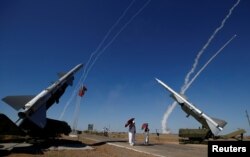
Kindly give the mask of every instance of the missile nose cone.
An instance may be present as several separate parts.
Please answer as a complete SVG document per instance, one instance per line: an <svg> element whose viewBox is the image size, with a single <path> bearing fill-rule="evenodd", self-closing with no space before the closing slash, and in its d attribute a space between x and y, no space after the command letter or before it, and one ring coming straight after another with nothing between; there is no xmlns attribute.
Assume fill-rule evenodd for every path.
<svg viewBox="0 0 250 157"><path fill-rule="evenodd" d="M157 78L154 79L159 83L161 81Z"/></svg>

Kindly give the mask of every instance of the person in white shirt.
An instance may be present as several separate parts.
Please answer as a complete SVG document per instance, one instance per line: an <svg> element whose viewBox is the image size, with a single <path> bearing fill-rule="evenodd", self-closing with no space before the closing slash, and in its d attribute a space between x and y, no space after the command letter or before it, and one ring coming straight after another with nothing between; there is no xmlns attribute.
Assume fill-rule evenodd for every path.
<svg viewBox="0 0 250 157"><path fill-rule="evenodd" d="M147 125L144 130L144 144L148 145L149 143L149 130L148 125Z"/></svg>
<svg viewBox="0 0 250 157"><path fill-rule="evenodd" d="M133 121L129 126L128 134L129 140L129 144L132 146L134 146L135 142L135 137L136 129L135 122L133 119Z"/></svg>

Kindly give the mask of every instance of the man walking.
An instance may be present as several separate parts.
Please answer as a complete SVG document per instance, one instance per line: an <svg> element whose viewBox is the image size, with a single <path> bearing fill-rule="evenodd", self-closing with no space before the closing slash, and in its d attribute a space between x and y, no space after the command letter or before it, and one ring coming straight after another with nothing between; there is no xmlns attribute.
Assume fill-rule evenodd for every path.
<svg viewBox="0 0 250 157"><path fill-rule="evenodd" d="M129 138L129 144L132 146L134 146L135 142L135 136L136 130L135 121L133 120L131 124L129 126L128 136Z"/></svg>
<svg viewBox="0 0 250 157"><path fill-rule="evenodd" d="M149 144L149 132L148 123L144 129L144 144L147 145Z"/></svg>

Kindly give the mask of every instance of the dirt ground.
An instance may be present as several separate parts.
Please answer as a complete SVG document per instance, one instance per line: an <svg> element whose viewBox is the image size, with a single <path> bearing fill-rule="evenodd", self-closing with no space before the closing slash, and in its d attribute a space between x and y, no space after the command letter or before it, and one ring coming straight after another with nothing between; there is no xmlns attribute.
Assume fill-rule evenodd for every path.
<svg viewBox="0 0 250 157"><path fill-rule="evenodd" d="M80 142L89 146L94 149L78 150L48 150L43 148L45 147L38 147L40 148L35 147L30 149L24 150L14 150L10 153L4 154L4 156L15 157L30 157L34 156L39 157L39 156L58 157L129 157L153 157L153 155L151 155L144 153L138 152L131 150L110 145L105 142L98 142L90 139L89 137L93 136L97 136L95 135L89 134L80 134L77 138L73 138L65 136L61 139L71 140ZM158 136L155 134L151 134L150 137L150 142L155 143L176 142L178 142L178 136L176 135L167 135L169 136L163 135ZM121 140L125 142L127 141L127 133L110 133L109 136L104 138L110 139L114 139ZM143 135L141 134L137 134L136 137L136 141L139 143L143 143ZM103 137L103 135L98 135L98 136Z"/></svg>
<svg viewBox="0 0 250 157"><path fill-rule="evenodd" d="M127 133L111 133L106 137L102 135L88 134L84 133L75 138L64 136L58 140L63 141L65 145L65 141L68 143L74 143L72 142L84 144L89 146L94 149L76 150L48 150L46 145L61 145L54 142L47 143L42 146L36 146L26 150L14 150L8 154L2 154L2 156L15 157L37 157L41 156L46 157L153 157L153 155L128 149L107 144L107 141L111 140L116 141L122 141L126 145L130 146L127 142ZM150 143L157 144L168 144L170 143L179 145L179 139L178 135L166 134L161 134L159 137L155 134L150 134ZM136 143L143 143L143 134L136 134ZM92 140L99 138L101 140ZM200 147L198 144L196 147ZM182 155L185 156L185 154Z"/></svg>

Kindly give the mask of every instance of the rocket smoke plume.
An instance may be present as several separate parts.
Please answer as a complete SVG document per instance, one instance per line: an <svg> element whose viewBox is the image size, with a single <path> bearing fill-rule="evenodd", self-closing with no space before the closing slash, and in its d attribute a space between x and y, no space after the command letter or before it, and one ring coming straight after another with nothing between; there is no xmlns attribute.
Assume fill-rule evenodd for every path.
<svg viewBox="0 0 250 157"><path fill-rule="evenodd" d="M215 54L203 67L192 80L193 81L189 82L190 77L195 71L198 64L199 60L201 56L219 31L223 28L225 23L232 13L235 8L239 4L240 0L238 0L229 11L229 12L226 16L222 21L220 26L215 30L206 43L198 53L195 59L191 69L187 74L185 78L185 80L180 92L182 94L184 94L187 89L189 88L192 83L204 69L216 56L218 53ZM165 133L169 133L169 130L167 126L167 121L174 108L176 107L177 103L173 101L172 105L169 106L167 110L164 114L161 124L162 124L162 132ZM235 36L231 38L218 52L222 51L226 45L230 43L231 41Z"/></svg>
<svg viewBox="0 0 250 157"><path fill-rule="evenodd" d="M92 52L90 57L85 66L84 71L80 78L79 82L75 89L70 98L66 104L59 118L62 119L63 116L70 103L76 96L77 98L76 92L77 94L77 89L80 85L83 81L84 82L87 77L89 72L92 68L95 63L100 56L116 39L125 28L132 22L134 18L138 16L150 2L152 0L147 0L139 10L130 18L129 19L115 34L113 37L109 37L112 39L106 44L103 43L107 42L107 40L111 33L112 31L113 33L114 28L117 27L120 22L126 15L128 11L135 2L135 0L133 0L120 16L117 21L113 24L104 37L100 43L97 47L94 52ZM77 120L74 120L74 124L72 125L76 126L77 122ZM79 109L79 106L76 106L76 110ZM76 114L78 114L80 113L75 111ZM79 105L81 104L79 103L75 103ZM78 117L78 115L77 116L74 117Z"/></svg>
<svg viewBox="0 0 250 157"><path fill-rule="evenodd" d="M131 7L135 1L136 0L133 0L118 19L111 27L106 34L100 43L97 47L94 52L91 53L90 57L87 62L84 69L83 74L82 74L78 85L77 85L75 90L73 94L72 95L64 108L64 109L60 116L60 118L61 120L67 108L74 97L76 92L77 92L77 88L80 86L81 82L84 82L87 76L87 74L89 70L93 65L93 62L91 63L92 59L98 52L104 44L105 40L106 41L110 34L119 23L124 16L125 16L127 12ZM91 67L89 69L89 64L91 64ZM99 56L98 54L96 58ZM96 60L95 58L94 62Z"/></svg>
<svg viewBox="0 0 250 157"><path fill-rule="evenodd" d="M100 56L115 40L120 34L133 20L149 3L152 0L148 0L126 23L121 28L112 38L98 53L98 51L103 44L106 39L109 35L110 33L113 29L119 22L124 16L129 8L131 7L134 2L134 1L131 2L129 6L118 20L111 28L106 35L103 40L94 53L91 54L91 57L87 63L86 68L84 68L88 70L85 71L85 69L84 72L80 80L82 80L83 83L87 77L89 72L92 68L95 63ZM73 128L76 129L78 121L79 113L81 112L77 111L75 112L76 116L73 123ZM93 60L90 65L88 65L90 62L93 55L96 54L97 52L97 54ZM80 110L80 103L77 104L76 109L76 110Z"/></svg>
<svg viewBox="0 0 250 157"><path fill-rule="evenodd" d="M199 75L207 66L224 48L237 36L235 34L231 39L226 42L214 55L210 58L196 74L191 80L192 81L189 81L185 87L184 89L183 87L183 92L182 94L186 93L185 92L190 86L193 82ZM169 129L167 127L166 123L171 113L175 107L176 107L177 103L175 100L172 105L169 106L163 117L162 122L162 127L163 133L170 133Z"/></svg>
<svg viewBox="0 0 250 157"><path fill-rule="evenodd" d="M209 45L218 32L223 28L225 23L230 16L231 16L232 12L237 5L239 4L240 0L238 0L234 5L229 11L229 12L226 17L222 20L221 25L217 28L216 29L208 40L207 42L198 53L196 57L193 65L191 69L187 74L185 78L185 80L184 84L181 89L181 91L182 95L185 91L184 89L186 85L187 85L190 77L192 73L194 73L195 70L198 64L199 60L199 59L205 50Z"/></svg>
<svg viewBox="0 0 250 157"><path fill-rule="evenodd" d="M142 7L126 22L120 29L120 30L115 33L115 34L108 43L104 46L103 47L96 56L89 67L88 68L84 76L83 81L85 81L86 77L87 77L89 72L97 60L104 51L111 45L124 29L132 22L135 17L143 11L145 7L149 4L151 0L147 0L149 1L146 1ZM130 6L125 10L125 13L123 13L122 17L119 18L117 23L114 25L117 25L121 19L122 18L133 3L135 1L131 2ZM112 25L111 31L114 27ZM108 35L110 33L109 31ZM106 38L107 37L103 38L106 39Z"/></svg>
<svg viewBox="0 0 250 157"><path fill-rule="evenodd" d="M207 66L223 49L237 36L235 35L231 37L218 51L206 62L203 66L195 75L186 85L184 89L183 87L183 93L188 89L193 82L199 75Z"/></svg>

